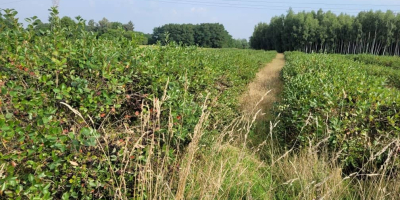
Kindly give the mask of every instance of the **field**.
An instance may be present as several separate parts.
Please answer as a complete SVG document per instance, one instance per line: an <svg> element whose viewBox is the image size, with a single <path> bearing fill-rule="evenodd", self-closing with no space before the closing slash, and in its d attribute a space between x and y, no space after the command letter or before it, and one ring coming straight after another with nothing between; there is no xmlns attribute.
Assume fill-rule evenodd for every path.
<svg viewBox="0 0 400 200"><path fill-rule="evenodd" d="M72 28L62 28L56 11L54 7L51 13L52 31L36 33L33 17L25 30L12 13L6 15L7 23L0 20L0 199L309 199L396 199L400 193L399 185L400 149L400 67L400 58L367 55L307 54L293 51L279 54L275 51L204 48L180 45L173 42L163 45L144 46L132 39L121 37L102 38L84 30L84 21L80 21Z"/></svg>
<svg viewBox="0 0 400 200"><path fill-rule="evenodd" d="M192 133L198 131L196 125L206 112L209 120L203 123L202 130L206 136L203 142L207 144L215 136L237 115L237 99L254 76L258 69L275 57L276 52L271 52L248 50L230 50L199 49L195 47L182 47L173 43L156 48L148 47L139 48L134 42L121 37L113 40L99 39L85 32L79 32L79 23L72 37L65 29L55 27L53 32L38 37L29 30L21 29L17 23L13 27L1 33L0 56L1 115L0 120L2 146L1 151L1 193L11 199L19 196L43 198L100 198L144 195L149 192L147 188L140 188L149 164L169 166L164 182L176 176L172 163L179 163L185 148L194 139ZM206 106L212 106L212 111L204 110Z"/></svg>

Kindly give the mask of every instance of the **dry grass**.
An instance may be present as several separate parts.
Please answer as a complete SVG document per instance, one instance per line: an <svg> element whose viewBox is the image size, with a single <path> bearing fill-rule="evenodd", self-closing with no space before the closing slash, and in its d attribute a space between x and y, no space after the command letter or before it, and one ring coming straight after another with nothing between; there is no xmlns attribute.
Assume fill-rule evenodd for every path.
<svg viewBox="0 0 400 200"><path fill-rule="evenodd" d="M243 116L236 119L228 126L224 130L213 142L209 148L205 148L198 154L198 158L192 166L192 171L189 176L190 183L187 192L186 199L265 199L267 196L266 189L270 184L266 182L268 174L265 174L266 170L266 165L258 157L256 151L251 151L247 146L247 139L251 129L255 122L257 115L261 112L257 112L252 116Z"/></svg>
<svg viewBox="0 0 400 200"><path fill-rule="evenodd" d="M329 159L324 154L320 155L315 151L303 151L299 153L292 153L288 156L274 163L271 167L271 174L273 178L277 180L275 188L273 188L273 192L277 198L289 197L299 199L340 199L349 196L347 183L342 176L342 169L333 162L329 162Z"/></svg>
<svg viewBox="0 0 400 200"><path fill-rule="evenodd" d="M202 146L201 137L204 133L209 109L205 109L208 105L204 104L203 114L200 118L191 142L186 150L179 151L166 144L166 152L174 152L170 155L159 153L159 141L173 135L172 124L162 127L159 116L143 113L140 117L142 122L140 127L127 127L125 141L131 141L135 144L122 146L124 150L123 159L124 167L112 166L110 161L111 171L120 173L114 175L114 191L117 191L114 199L127 199L128 191L133 191L135 198L140 199L311 199L398 199L400 192L400 178L395 176L390 176L391 162L388 162L386 169L374 172L366 175L361 172L345 176L340 165L330 159L328 152L316 146L302 151L283 150L270 138L275 138L273 127L277 124L272 124L268 137L261 144L266 148L249 148L249 135L261 111L253 115L244 115L236 119L222 131L220 135L214 139L210 146ZM130 159L143 149L142 142L147 141L147 156L143 162ZM158 138L148 133L159 128L163 128L169 130L167 135L163 135ZM127 180L131 175L136 177L135 188L127 188ZM164 98L154 102L154 109L160 109ZM261 150L269 156L270 160L261 160L259 156ZM110 133L102 138L109 143L111 139ZM107 158L108 153L103 151Z"/></svg>
<svg viewBox="0 0 400 200"><path fill-rule="evenodd" d="M243 113L252 114L256 111L261 110L262 114L257 116L259 118L268 118L268 110L272 108L274 103L278 101L279 95L283 88L283 84L280 78L280 72L283 67L285 63L284 56L283 54L277 54L277 56L272 62L268 64L260 70L257 74L255 79L248 85L248 89L239 100ZM268 91L270 93L264 98L263 98ZM261 98L263 101L259 102Z"/></svg>
<svg viewBox="0 0 400 200"><path fill-rule="evenodd" d="M184 199L184 195L186 187L187 178L190 173L192 163L196 152L198 148L198 145L203 133L204 126L205 120L206 122L210 113L210 110L207 110L207 106L206 102L208 101L208 96L207 96L202 108L202 113L199 121L194 130L192 142L189 145L182 164L183 167L180 169L179 176L178 189L175 198L178 200Z"/></svg>
<svg viewBox="0 0 400 200"><path fill-rule="evenodd" d="M264 180L268 180L263 173L266 165L248 151L243 151L243 149L229 144L224 144L217 149L215 145L211 151L203 155L201 160L198 160L192 168L192 172L189 177L190 182L186 198L189 199L265 199L266 195L263 188L267 188L270 184Z"/></svg>
<svg viewBox="0 0 400 200"><path fill-rule="evenodd" d="M271 175L275 181L272 193L274 194L274 198L281 199L347 199L399 199L400 195L400 177L393 174L390 168L383 170L371 171L367 174L363 173L361 168L358 172L347 175L343 174L343 169L339 163L332 159L327 151L318 152L314 146L296 153L292 153L272 165L270 171ZM372 159L366 162L373 162Z"/></svg>

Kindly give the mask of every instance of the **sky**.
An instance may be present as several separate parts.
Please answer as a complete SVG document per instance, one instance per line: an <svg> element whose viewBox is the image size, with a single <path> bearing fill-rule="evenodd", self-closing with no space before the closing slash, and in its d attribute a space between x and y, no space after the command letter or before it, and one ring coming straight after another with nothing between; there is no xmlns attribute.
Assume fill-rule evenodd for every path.
<svg viewBox="0 0 400 200"><path fill-rule="evenodd" d="M344 13L355 15L360 11L373 10L381 10L385 11L389 9L395 12L400 12L400 0L338 0L334 1L318 0L59 0L59 4L60 16L64 16L75 17L79 15L88 20L93 19L99 21L104 17L111 21L118 21L124 23L131 21L134 23L136 31L140 31L146 33L152 33L154 27L158 27L170 23L190 23L194 24L203 23L221 23L234 38L243 38L247 39L252 35L255 25L261 22L269 22L272 17L279 15L285 14L290 7L296 12L305 10L306 11L317 10L321 8L325 11L330 10L337 14ZM49 13L48 9L53 5L52 0L0 0L0 9L11 8L17 10L21 23L25 18L35 16L39 17L42 21L47 21Z"/></svg>

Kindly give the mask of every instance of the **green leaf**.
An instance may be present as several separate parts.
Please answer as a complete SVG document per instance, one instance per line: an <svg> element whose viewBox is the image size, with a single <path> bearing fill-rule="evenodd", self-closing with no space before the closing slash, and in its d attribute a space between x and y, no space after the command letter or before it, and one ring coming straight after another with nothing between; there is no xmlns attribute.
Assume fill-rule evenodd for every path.
<svg viewBox="0 0 400 200"><path fill-rule="evenodd" d="M82 135L87 136L91 135L92 130L89 128L82 128L80 132Z"/></svg>
<svg viewBox="0 0 400 200"><path fill-rule="evenodd" d="M62 200L69 200L70 197L69 192L67 192L62 195Z"/></svg>
<svg viewBox="0 0 400 200"><path fill-rule="evenodd" d="M10 130L12 129L8 126L3 126L2 125L1 130L5 132Z"/></svg>
<svg viewBox="0 0 400 200"><path fill-rule="evenodd" d="M28 175L28 179L32 184L34 181L34 176L31 174Z"/></svg>
<svg viewBox="0 0 400 200"><path fill-rule="evenodd" d="M4 182L1 187L1 191L5 191L7 188L7 184L8 183Z"/></svg>
<svg viewBox="0 0 400 200"><path fill-rule="evenodd" d="M11 119L13 116L13 114L11 113L7 113L6 115L6 119Z"/></svg>

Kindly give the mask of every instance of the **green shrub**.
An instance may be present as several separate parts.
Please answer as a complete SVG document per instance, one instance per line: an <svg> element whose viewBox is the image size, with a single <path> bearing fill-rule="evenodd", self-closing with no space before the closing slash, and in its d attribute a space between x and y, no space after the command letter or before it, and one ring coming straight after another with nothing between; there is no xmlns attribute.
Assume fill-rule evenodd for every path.
<svg viewBox="0 0 400 200"><path fill-rule="evenodd" d="M400 89L400 58L392 56L381 56L362 54L360 55L347 55L346 58L353 60L360 63L360 67L364 68L368 73L369 74L386 78L389 86L394 87Z"/></svg>
<svg viewBox="0 0 400 200"><path fill-rule="evenodd" d="M183 148L190 141L190 137L201 113L201 105L207 93L216 96L221 93L219 99L220 105L216 107L211 119L228 123L231 116L236 116L237 97L243 90L261 65L272 60L276 52L225 49L221 50L207 50L194 47L183 47L173 43L169 45L156 48L138 48L137 41L124 38L124 30L112 37L97 37L93 33L85 31L82 19L73 27L61 28L57 8L52 8L51 13L51 31L36 36L35 30L36 18L31 18L28 28L24 29L15 17L14 10L5 10L0 21L0 57L0 139L3 146L0 151L0 169L4 169L4 174L0 174L0 197L15 198L82 198L112 198L116 192L114 188L124 180L128 187L123 193L132 195L138 186L136 180L138 174L126 174L126 177L117 177L126 163L121 163L121 153L126 149L132 149L133 143L123 147L116 145L124 135L124 126L136 127L141 125L139 118L140 113L150 113L153 119L160 113L158 127L168 127L169 123L179 124L173 127L173 138L162 138L167 130L154 128L148 131L160 138L156 152L165 154L165 143L170 144L173 151ZM149 154L148 149L149 143L143 142L144 150L135 152L133 164L128 166L134 171L134 162L144 162ZM160 110L153 109L159 98L163 96L166 85L167 98ZM113 137L105 134L109 132L117 132ZM210 129L210 133L219 131ZM82 116L77 118L77 111Z"/></svg>
<svg viewBox="0 0 400 200"><path fill-rule="evenodd" d="M373 64L382 66L389 67L396 69L400 69L400 58L397 56L380 56L368 54L361 54L357 55L348 55L347 57L352 60L367 64Z"/></svg>
<svg viewBox="0 0 400 200"><path fill-rule="evenodd" d="M366 70L368 74L375 76L386 78L387 82L387 84L389 87L393 87L399 89L400 89L400 69L396 69L382 66L376 65L361 65L363 66L360 66Z"/></svg>
<svg viewBox="0 0 400 200"><path fill-rule="evenodd" d="M336 152L341 151L340 159L350 168L363 166L364 162L395 140L399 136L400 130L400 94L398 90L385 87L385 77L369 75L366 68L360 67L360 63L344 59L339 55L330 55L314 54L310 55L294 52L286 53L287 63L283 70L283 78L285 82L282 101L279 108L282 113L282 133L291 144L295 143L305 145L309 143L309 139L317 141L327 137L331 148ZM378 164L386 159L383 153L375 160ZM388 149L395 148L390 144Z"/></svg>

